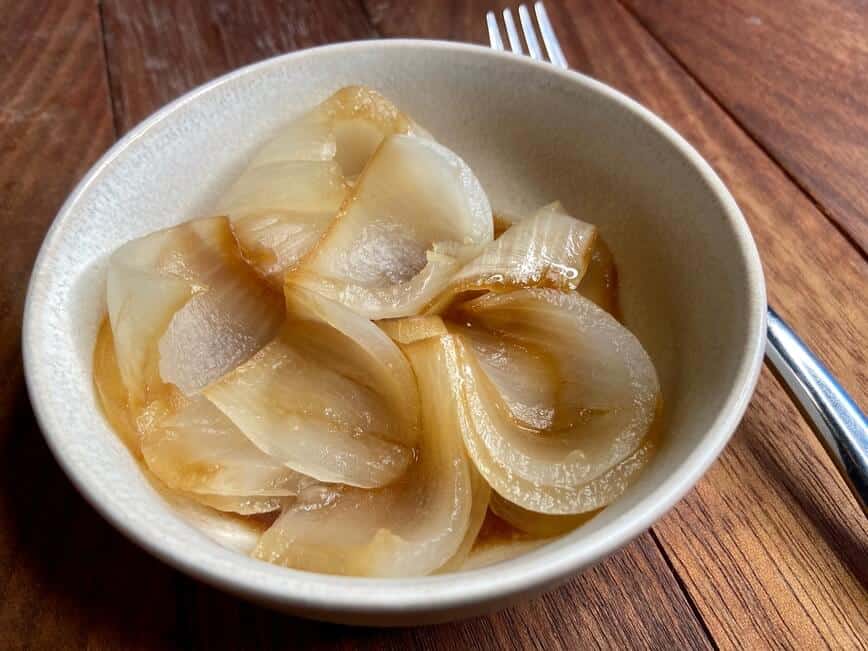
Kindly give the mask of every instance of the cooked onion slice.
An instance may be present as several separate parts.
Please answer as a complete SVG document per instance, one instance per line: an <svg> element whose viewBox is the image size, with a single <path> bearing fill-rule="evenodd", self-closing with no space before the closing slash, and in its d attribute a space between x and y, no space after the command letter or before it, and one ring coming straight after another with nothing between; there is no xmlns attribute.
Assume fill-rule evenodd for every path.
<svg viewBox="0 0 868 651"><path fill-rule="evenodd" d="M160 273L159 262L162 246L168 238L162 232L130 243L120 248L110 259L107 277L107 303L118 369L129 398L130 408L136 411L147 402L149 394L158 393L163 385L159 372L158 342L174 315L196 292L196 287L185 279Z"/></svg>
<svg viewBox="0 0 868 651"><path fill-rule="evenodd" d="M552 287L564 290L576 289L587 269L596 235L595 227L565 214L560 203L556 202L541 209L531 217L514 223L498 238L484 247L481 253L459 270L428 311L439 312L463 294L482 291L504 291L518 288L539 287Z"/></svg>
<svg viewBox="0 0 868 651"><path fill-rule="evenodd" d="M480 472L500 495L526 509L549 514L579 513L602 507L623 492L628 478L637 472L649 458L651 448L639 447L654 418L659 389L653 365L636 338L602 309L577 294L547 289L526 289L503 294L489 294L461 306L461 311L474 325L494 333L504 333L530 347L545 351L558 365L559 386L556 421L561 428L542 432L517 425L499 391L468 346L462 346L466 372L464 393L473 427L465 429L467 447ZM527 391L529 403L535 399L533 387L522 388L516 382L515 391Z"/></svg>
<svg viewBox="0 0 868 651"><path fill-rule="evenodd" d="M446 573L460 570L467 560L478 538L481 529L488 514L488 509L492 493L490 486L474 467L472 463L468 464L471 480L472 502L467 528L463 539L458 548L449 560L437 569L437 573Z"/></svg>
<svg viewBox="0 0 868 651"><path fill-rule="evenodd" d="M285 295L289 330L297 347L305 347L309 356L315 355L319 361L340 374L364 386L381 396L392 413L399 419L396 442L411 446L415 445L418 437L420 401L413 372L406 358L396 344L375 324L342 305L301 287L287 286Z"/></svg>
<svg viewBox="0 0 868 651"><path fill-rule="evenodd" d="M511 416L518 425L539 430L549 429L554 425L560 384L559 369L555 360L543 350L529 346L507 336L494 334L481 328L449 324L449 331L461 335L464 341L473 352L481 368L496 388L500 398L507 407Z"/></svg>
<svg viewBox="0 0 868 651"><path fill-rule="evenodd" d="M233 509L221 511L192 498L187 494L170 489L145 468L144 473L145 477L153 488L182 520L222 546L248 555L255 547L268 525L259 518L244 517Z"/></svg>
<svg viewBox="0 0 868 651"><path fill-rule="evenodd" d="M418 436L418 396L412 371L398 347L373 323L341 305L303 289L288 287L286 296L288 322L280 335L248 362L207 388L205 394L263 451L289 467L320 480L369 488L387 484L399 477L413 457L411 449Z"/></svg>
<svg viewBox="0 0 868 651"><path fill-rule="evenodd" d="M225 513L233 513L241 515L256 515L275 512L281 509L288 499L292 498L256 495L252 496L217 495L197 493L185 493L189 498L203 505Z"/></svg>
<svg viewBox="0 0 868 651"><path fill-rule="evenodd" d="M144 458L152 472L171 488L187 492L215 496L235 496L250 497L255 496L278 497L297 494L300 486L313 481L291 470L262 452L218 409L205 398L198 396L165 418L158 425L143 433L141 445Z"/></svg>
<svg viewBox="0 0 868 651"><path fill-rule="evenodd" d="M285 160L248 168L217 204L217 212L228 215L233 221L233 227L246 258L278 288L282 285L284 271L292 266L314 246L329 223L337 213L346 194L346 186L339 166L334 161L307 161Z"/></svg>
<svg viewBox="0 0 868 651"><path fill-rule="evenodd" d="M192 221L170 230L170 244L164 252L163 270L184 278L201 290L176 312L159 342L160 374L163 380L173 384L190 396L245 361L272 339L283 320L284 310L282 297L261 280L242 258L227 219L218 217Z"/></svg>
<svg viewBox="0 0 868 651"><path fill-rule="evenodd" d="M550 515L527 510L522 508L497 494L493 492L490 502L490 507L493 513L510 525L523 532L536 537L545 538L561 535L573 530L590 520L598 512L594 511L570 515Z"/></svg>
<svg viewBox="0 0 868 651"><path fill-rule="evenodd" d="M133 455L138 458L141 456L140 447L140 436L130 406L129 394L121 377L117 362L112 332L108 319L104 319L98 332L93 361L93 377L99 403L106 419Z"/></svg>
<svg viewBox="0 0 868 651"><path fill-rule="evenodd" d="M437 337L449 334L446 326L440 316L417 316L403 318L378 321L378 326L394 341L402 345L410 344L431 337Z"/></svg>
<svg viewBox="0 0 868 651"><path fill-rule="evenodd" d="M253 555L267 561L300 569L337 574L371 576L402 576L423 575L435 571L455 555L462 546L475 508L471 470L460 435L461 424L456 393L459 381L454 338L446 336L421 340L404 348L419 382L420 395L428 397L423 402L423 433L418 460L400 482L384 488L370 491L323 487L302 496L298 503L289 507L263 536Z"/></svg>
<svg viewBox="0 0 868 651"><path fill-rule="evenodd" d="M345 176L352 177L358 174L384 138L396 134L406 134L431 139L430 134L397 108L393 103L376 91L362 86L350 86L341 89L302 117L286 126L258 152L250 166L256 166L280 160L336 160L340 165Z"/></svg>
<svg viewBox="0 0 868 651"><path fill-rule="evenodd" d="M475 247L491 241L493 234L491 211L486 195L466 164L451 151L431 141L405 136L392 136L384 141L365 169L341 213L331 225L324 239L287 279L340 302L359 313L374 319L408 316L420 310L444 288L460 264L478 251Z"/></svg>
<svg viewBox="0 0 868 651"><path fill-rule="evenodd" d="M385 137L394 134L408 134L419 137L431 137L376 91L358 86L342 89L309 112L280 130L257 154L244 172L217 204L216 211L230 216L245 255L258 270L278 287L282 282L284 272L291 267L314 246L331 220L338 212L350 182L356 177Z"/></svg>

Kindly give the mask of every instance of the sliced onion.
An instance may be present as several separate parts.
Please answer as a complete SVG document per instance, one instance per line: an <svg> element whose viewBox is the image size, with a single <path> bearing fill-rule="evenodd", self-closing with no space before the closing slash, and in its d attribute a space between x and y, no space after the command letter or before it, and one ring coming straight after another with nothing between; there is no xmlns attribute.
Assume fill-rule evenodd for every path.
<svg viewBox="0 0 868 651"><path fill-rule="evenodd" d="M108 422L134 456L140 458L140 438L130 406L129 394L125 386L118 367L113 337L109 321L105 318L99 330L94 350L93 369L94 382L100 406Z"/></svg>
<svg viewBox="0 0 868 651"><path fill-rule="evenodd" d="M261 536L269 524L258 518L245 517L230 511L221 511L192 498L190 494L185 494L168 488L145 468L144 475L153 488L182 520L222 546L248 555L255 547Z"/></svg>
<svg viewBox="0 0 868 651"><path fill-rule="evenodd" d="M400 421L397 426L397 438L389 439L408 446L416 445L418 437L420 401L414 374L405 356L392 340L375 324L338 303L299 287L287 286L285 295L289 330L297 347L304 347L308 356L315 356L323 364L381 396L390 410Z"/></svg>
<svg viewBox="0 0 868 651"><path fill-rule="evenodd" d="M242 259L227 219L220 217L192 221L171 230L171 247L166 253L164 268L192 283L202 290L176 312L159 342L160 363L159 370L163 380L173 384L190 396L245 361L272 338L283 320L283 299L260 279Z"/></svg>
<svg viewBox="0 0 868 651"><path fill-rule="evenodd" d="M157 393L163 385L159 371L158 341L165 331L174 315L196 292L195 286L183 278L161 274L158 268L150 263L151 251L146 254L138 248L156 248L156 242L134 241L122 247L110 258L107 279L107 302L118 369L129 396L131 410L140 408L147 402L149 394ZM160 244L166 239L158 233Z"/></svg>
<svg viewBox="0 0 868 651"><path fill-rule="evenodd" d="M636 338L609 315L580 295L547 289L530 289L501 294L489 294L463 305L460 310L478 327L497 333L505 333L524 344L548 353L559 366L558 423L566 423L560 430L541 432L517 425L495 384L488 378L476 355L464 344L460 347L465 365L464 395L473 427L465 429L465 443L478 469L498 494L528 510L551 514L579 513L600 508L618 496L626 488L627 481L647 462L652 449L640 446L654 419L659 390L653 365ZM528 401L534 400L533 391L528 391Z"/></svg>
<svg viewBox="0 0 868 651"><path fill-rule="evenodd" d="M249 168L259 167L273 163L285 161L331 161L335 158L337 147L336 139L329 116L320 110L321 105L284 126L259 149L250 164Z"/></svg>
<svg viewBox="0 0 868 651"><path fill-rule="evenodd" d="M493 493L490 503L490 507L493 513L510 525L523 532L539 538L549 538L570 532L588 521L597 514L597 511L568 515L550 515L527 510L522 508L497 494Z"/></svg>
<svg viewBox="0 0 868 651"><path fill-rule="evenodd" d="M390 319L379 321L377 325L394 341L403 345L410 344L423 339L448 335L447 327L439 316L417 316L397 319Z"/></svg>
<svg viewBox="0 0 868 651"><path fill-rule="evenodd" d="M287 275L287 281L306 287L344 304L360 314L376 319L408 316L420 310L442 290L463 260L460 256L475 253L475 247L492 241L493 231L490 207L486 195L466 164L451 151L433 142L406 136L392 136L384 141L365 169L341 213L332 224L323 241L298 268Z"/></svg>
<svg viewBox="0 0 868 651"><path fill-rule="evenodd" d="M438 568L437 573L444 573L457 571L461 569L467 560L477 540L487 515L492 492L489 485L472 464L468 464L471 478L472 503L466 531L459 547L448 561Z"/></svg>
<svg viewBox="0 0 868 651"><path fill-rule="evenodd" d="M263 451L289 467L320 480L369 488L388 484L400 476L412 459L412 448L418 436L418 398L413 374L400 350L376 325L341 305L301 288L287 287L288 322L279 336L248 362L207 388L205 394Z"/></svg>
<svg viewBox="0 0 868 651"><path fill-rule="evenodd" d="M560 381L557 363L545 351L528 346L505 335L497 335L480 328L450 324L450 332L461 335L464 342L473 352L481 368L496 388L500 398L507 407L511 416L518 425L539 430L551 429L555 424Z"/></svg>
<svg viewBox="0 0 868 651"><path fill-rule="evenodd" d="M350 178L357 175L385 137L396 134L405 134L431 139L430 134L405 115L390 101L374 90L360 86L350 86L341 89L302 117L285 127L259 151L252 162L251 167L286 160L335 160L341 167L343 175Z"/></svg>
<svg viewBox="0 0 868 651"><path fill-rule="evenodd" d="M262 538L253 555L267 561L300 569L337 574L371 576L406 576L427 574L436 570L456 554L463 544L471 521L474 501L470 466L463 447L460 431L462 426L456 400L448 398L455 395L458 381L454 340L448 336L421 340L404 348L418 380L421 395L429 397L423 404L423 433L418 460L401 481L385 488L369 491L348 488L320 487L286 510Z"/></svg>
<svg viewBox="0 0 868 651"><path fill-rule="evenodd" d="M319 215L324 213L332 217L337 213L345 194L345 187L339 166L331 161L301 161L290 160L274 162L263 166L248 168L221 199L217 206L217 212L228 215L234 220L244 216L277 213L304 215Z"/></svg>
<svg viewBox="0 0 868 651"><path fill-rule="evenodd" d="M217 498L227 496L250 498L254 496L276 497L296 495L300 486L313 481L291 470L262 452L219 410L206 399L199 395L143 434L141 445L144 458L151 471L171 488L187 492L213 496Z"/></svg>
<svg viewBox="0 0 868 651"><path fill-rule="evenodd" d="M385 137L394 134L410 134L416 137L431 138L428 134L377 92L367 88L355 86L342 89L309 112L283 128L259 150L248 167L217 204L216 211L230 216L245 255L259 271L278 287L282 284L284 273L313 248L327 226L337 213L346 195L348 185L359 173Z"/></svg>
<svg viewBox="0 0 868 651"><path fill-rule="evenodd" d="M289 498L257 495L250 496L216 495L197 493L186 493L189 498L203 505L225 513L234 513L240 515L257 515L276 512L280 510Z"/></svg>
<svg viewBox="0 0 868 651"><path fill-rule="evenodd" d="M438 312L444 309L458 297L469 292L496 291L533 287L552 287L564 290L576 289L587 269L596 235L595 227L567 215L558 202L541 209L531 217L514 223L497 239L485 246L480 255L469 262L452 278L447 288L437 299L429 311Z"/></svg>

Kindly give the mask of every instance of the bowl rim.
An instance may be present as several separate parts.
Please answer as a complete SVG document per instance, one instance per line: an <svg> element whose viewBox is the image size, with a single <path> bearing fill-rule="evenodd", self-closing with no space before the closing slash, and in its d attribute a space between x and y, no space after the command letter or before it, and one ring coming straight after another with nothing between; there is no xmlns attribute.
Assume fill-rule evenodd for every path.
<svg viewBox="0 0 868 651"><path fill-rule="evenodd" d="M61 207L43 241L33 269L25 303L22 336L22 349L26 382L36 420L56 460L85 499L123 535L164 562L208 584L257 601L323 617L330 614L406 615L416 613L455 612L493 602L504 603L510 596L541 591L602 560L646 531L689 491L719 455L742 418L757 383L764 356L767 306L765 284L759 255L747 223L728 189L700 154L667 123L639 103L614 88L582 74L479 45L437 40L396 39L359 41L325 45L280 55L236 69L188 92L156 111L114 144L88 171ZM739 246L746 273L749 301L748 343L726 397L701 442L670 476L639 500L626 514L585 538L580 545L554 543L497 565L462 572L460 582L451 574L395 579L345 577L312 573L278 567L220 548L186 549L131 523L124 513L103 501L100 488L90 483L62 453L45 393L51 389L37 381L38 333L42 271L48 264L61 226L90 187L98 182L103 171L155 125L206 93L256 71L337 50L345 54L372 49L385 50L420 49L435 53L449 51L525 67L528 74L548 74L570 84L579 84L630 111L667 140L693 166L716 197ZM226 562L226 552L246 567L231 569ZM265 581L262 572L281 577L282 581ZM210 554L215 562L205 563Z"/></svg>

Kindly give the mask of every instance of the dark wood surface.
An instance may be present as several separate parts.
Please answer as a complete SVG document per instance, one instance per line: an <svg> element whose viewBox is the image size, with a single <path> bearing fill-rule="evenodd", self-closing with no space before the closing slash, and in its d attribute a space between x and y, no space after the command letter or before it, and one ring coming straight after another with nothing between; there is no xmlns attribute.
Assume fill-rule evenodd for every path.
<svg viewBox="0 0 868 651"><path fill-rule="evenodd" d="M23 2L0 0L0 223L7 241L0 256L0 521L0 648L132 648L613 648L866 648L868 633L868 527L822 451L778 385L765 371L744 421L721 459L691 493L653 529L618 554L549 595L487 618L421 629L369 630L317 624L275 614L200 585L142 553L102 521L79 497L51 457L35 425L24 387L20 355L20 321L28 276L42 236L69 190L113 140L170 99L228 70L275 54L324 43L361 38L411 36L485 42L484 12L507 3L375 0L330 2L103 0ZM863 256L868 210L868 132L865 6L857 2L672 2L549 1L547 5L571 66L629 93L666 119L700 150L732 190L752 227L765 265L770 299L862 403L866 404L867 267ZM735 31L739 19L764 35Z"/></svg>
<svg viewBox="0 0 868 651"><path fill-rule="evenodd" d="M678 60L751 134L864 252L868 245L868 112L868 4L863 0L799 0L795 2L760 2L756 0L667 0L626 0L626 4Z"/></svg>

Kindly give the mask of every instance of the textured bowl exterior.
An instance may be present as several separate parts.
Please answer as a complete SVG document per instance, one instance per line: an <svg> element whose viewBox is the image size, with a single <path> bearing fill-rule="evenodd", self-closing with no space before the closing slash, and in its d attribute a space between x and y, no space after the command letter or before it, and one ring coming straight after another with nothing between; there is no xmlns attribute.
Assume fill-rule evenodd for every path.
<svg viewBox="0 0 868 651"><path fill-rule="evenodd" d="M765 342L765 290L760 262L748 227L726 188L699 154L659 118L611 88L576 73L480 47L446 42L397 40L348 43L294 53L240 69L187 94L150 117L109 150L71 194L46 237L34 269L26 305L23 344L27 381L33 406L51 450L79 490L118 529L162 560L212 585L287 612L325 620L366 625L421 624L460 618L493 610L552 587L607 556L644 531L690 489L721 451L744 413L759 374ZM124 241L208 212L219 192L271 132L343 85L365 83L382 91L470 163L497 207L516 214L558 198L577 216L599 225L619 264L625 319L655 359L663 386L665 436L659 455L626 494L586 525L558 541L503 564L453 575L389 580L327 576L275 567L223 548L179 518L147 484L134 460L105 422L96 403L91 376L92 349L103 308L106 257Z"/></svg>

